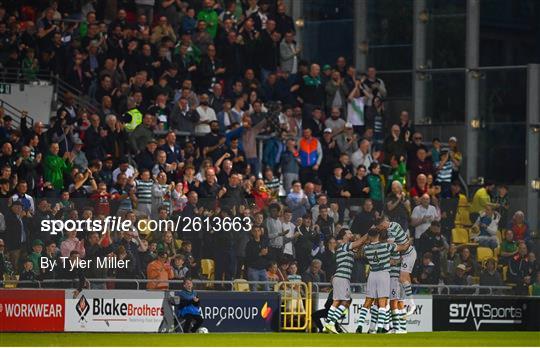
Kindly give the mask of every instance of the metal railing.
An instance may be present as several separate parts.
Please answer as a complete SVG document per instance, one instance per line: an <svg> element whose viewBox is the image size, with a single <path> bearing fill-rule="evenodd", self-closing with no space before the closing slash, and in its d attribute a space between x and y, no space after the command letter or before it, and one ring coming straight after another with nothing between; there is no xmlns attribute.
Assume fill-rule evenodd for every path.
<svg viewBox="0 0 540 348"><path fill-rule="evenodd" d="M5 68L0 71L0 79L6 83L21 83L25 84L35 82L46 82L54 86L53 99L51 103L51 112L56 112L59 107L65 103L65 96L69 91L74 97L74 105L79 109L84 109L90 112L96 112L99 108L99 104L81 91L67 83L59 76L52 73L47 74L39 73L36 74L36 78L31 80L26 77L22 71L22 69L16 68Z"/></svg>
<svg viewBox="0 0 540 348"><path fill-rule="evenodd" d="M22 115L23 111L17 108L6 101L0 98L0 107L3 108L5 116L10 116L13 120L13 124L18 128L20 128ZM30 124L26 126L32 127L32 126L34 122L34 118L29 115L26 116L27 122L31 123Z"/></svg>
<svg viewBox="0 0 540 348"><path fill-rule="evenodd" d="M453 295L451 290L464 291L469 295L495 295L499 296L504 293L513 289L511 286L497 286L465 285L467 286L442 284L432 285L421 285L413 284L412 288L416 290L432 290L432 294L448 294ZM13 287L21 285L31 285L32 287L52 289L52 285L66 284L68 285L78 281L71 279L48 279L46 280L27 281L11 280L0 282L0 287ZM89 289L106 283L121 284L131 284L135 286L137 290L143 290L147 287L141 285L157 281L148 279L126 279L104 278L86 278ZM195 280L194 278L193 282L197 289L208 289L230 291L234 288L235 280ZM242 280L242 282L251 286L260 286L268 288L272 291L275 291L275 286L281 282L273 281L252 281ZM313 293L325 292L332 287L330 282L320 282L318 283L311 283L313 288ZM357 293L362 294L366 292L367 283L351 283L351 288ZM177 285L181 286L183 280L160 280L159 283L168 283L169 287ZM57 287L64 290L67 287Z"/></svg>

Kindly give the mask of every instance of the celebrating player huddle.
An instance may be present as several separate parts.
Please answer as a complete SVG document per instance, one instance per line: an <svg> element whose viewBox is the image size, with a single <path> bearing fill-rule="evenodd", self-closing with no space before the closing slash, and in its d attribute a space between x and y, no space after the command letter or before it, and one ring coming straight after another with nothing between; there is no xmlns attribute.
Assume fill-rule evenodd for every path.
<svg viewBox="0 0 540 348"><path fill-rule="evenodd" d="M415 305L411 297L412 293L410 275L413 269L416 258L416 251L409 241L407 234L398 223L390 222L387 218L383 217L376 220L366 235L356 239L351 231L345 227L338 234L338 247L336 251L336 271L332 279L333 295L333 302L326 319L325 331L337 334L336 325L351 303L351 289L350 285L354 259L354 250L363 249L363 253L369 264L370 268L367 284L367 292L365 301L360 310L357 333L361 333L369 311L371 318L371 325L368 333L385 333L390 332L399 334L406 333L406 316L414 313ZM404 302L404 297L410 301L410 311L406 313ZM387 310L389 301L390 312Z"/></svg>

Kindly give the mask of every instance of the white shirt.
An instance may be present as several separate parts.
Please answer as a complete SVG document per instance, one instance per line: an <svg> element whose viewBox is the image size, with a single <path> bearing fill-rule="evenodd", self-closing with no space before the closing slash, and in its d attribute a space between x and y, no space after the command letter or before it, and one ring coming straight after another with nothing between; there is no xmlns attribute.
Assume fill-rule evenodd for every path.
<svg viewBox="0 0 540 348"><path fill-rule="evenodd" d="M196 108L196 110L200 117L199 123L195 127L195 133L201 133L205 134L210 133L210 127L208 123L203 123L201 122L210 121L217 121L217 118L214 110L210 107L206 107L206 109L205 109L201 106L200 106Z"/></svg>
<svg viewBox="0 0 540 348"><path fill-rule="evenodd" d="M425 208L421 205L417 205L413 210L411 215L411 219L421 219L424 217L428 217L427 221L415 227L415 239L418 239L425 231L429 229L432 221L440 221L440 217L439 213L436 208L432 204Z"/></svg>
<svg viewBox="0 0 540 348"><path fill-rule="evenodd" d="M373 159L370 153L365 154L359 149L351 154L351 162L353 166L353 168L357 168L360 164L365 166L367 171L369 171L369 167L374 160Z"/></svg>
<svg viewBox="0 0 540 348"><path fill-rule="evenodd" d="M282 222L282 227L283 231L288 230L288 233L284 236L287 238L293 238L294 236L294 232L296 228L296 226L291 222L285 223L287 222ZM289 241L284 244L283 249L283 253L286 254L290 255L294 255L293 242L294 241Z"/></svg>
<svg viewBox="0 0 540 348"><path fill-rule="evenodd" d="M125 174L126 174L127 179L128 179L134 176L135 172L133 167L130 164L128 168L124 173ZM120 168L116 168L113 172L112 176L113 182L116 182L118 176L121 172Z"/></svg>

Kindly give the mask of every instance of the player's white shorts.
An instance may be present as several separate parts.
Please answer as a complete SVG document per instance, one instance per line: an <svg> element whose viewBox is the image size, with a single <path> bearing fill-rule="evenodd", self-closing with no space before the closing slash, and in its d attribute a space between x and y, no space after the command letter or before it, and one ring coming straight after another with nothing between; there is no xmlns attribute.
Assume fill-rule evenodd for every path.
<svg viewBox="0 0 540 348"><path fill-rule="evenodd" d="M390 295L389 299L392 300L402 300L403 298L402 289L400 281L399 282L399 277L391 277L390 280Z"/></svg>
<svg viewBox="0 0 540 348"><path fill-rule="evenodd" d="M338 300L342 301L345 300L351 300L350 280L344 278L338 277L333 277L332 279L333 295L333 300L337 301Z"/></svg>
<svg viewBox="0 0 540 348"><path fill-rule="evenodd" d="M403 255L401 257L401 272L412 273L415 263L417 256L416 250L413 248L409 254Z"/></svg>
<svg viewBox="0 0 540 348"><path fill-rule="evenodd" d="M370 298L388 298L390 295L390 275L389 271L371 271L369 274L367 284L367 290L366 295Z"/></svg>

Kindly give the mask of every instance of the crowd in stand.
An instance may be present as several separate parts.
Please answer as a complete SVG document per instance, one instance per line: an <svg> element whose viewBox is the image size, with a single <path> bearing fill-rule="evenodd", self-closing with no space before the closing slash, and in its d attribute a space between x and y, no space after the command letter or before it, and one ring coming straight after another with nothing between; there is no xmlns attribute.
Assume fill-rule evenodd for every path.
<svg viewBox="0 0 540 348"><path fill-rule="evenodd" d="M153 280L147 288L167 288L167 279L204 278L203 263L213 259L215 279L328 282L335 271L336 233L346 225L356 234L365 234L376 217L385 214L409 231L419 255L412 278L415 284L492 285L514 284L517 292L540 291L539 263L534 254L534 242L524 214L509 207L508 187L487 182L475 192L470 205L458 177L462 159L457 138L426 140L415 129L406 110L397 115L385 114L385 99L391 92L372 66L362 73L340 56L332 65L305 61L295 39L295 26L283 2L266 0L185 0L54 1L9 2L0 8L0 61L4 70L19 70L20 76L8 78L32 81L52 74L72 86L48 126L39 121L32 124L24 112L18 127L2 109L0 117L0 276L19 275L20 280L116 278ZM239 217L252 219L252 228L190 231L178 230L107 233L67 230L55 236L41 228L44 219L101 219L116 214L132 221L206 217ZM61 256L91 260L113 257L131 261L128 268L42 269L40 257L56 260ZM366 281L365 264L359 253L352 282ZM478 247L490 248L494 257L479 263ZM453 229L467 228L467 242L455 241ZM132 283L92 283L92 287L130 287ZM89 108L80 107L80 98L90 99ZM466 288L450 290L455 293L470 291Z"/></svg>

